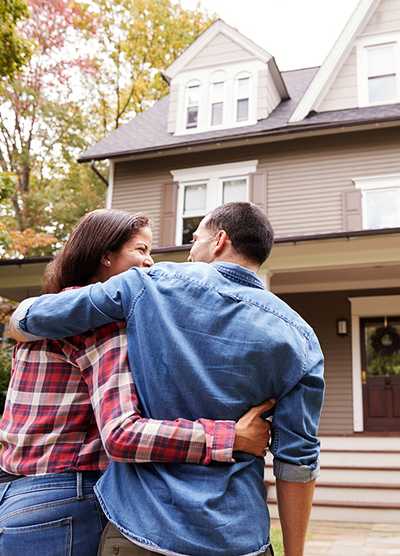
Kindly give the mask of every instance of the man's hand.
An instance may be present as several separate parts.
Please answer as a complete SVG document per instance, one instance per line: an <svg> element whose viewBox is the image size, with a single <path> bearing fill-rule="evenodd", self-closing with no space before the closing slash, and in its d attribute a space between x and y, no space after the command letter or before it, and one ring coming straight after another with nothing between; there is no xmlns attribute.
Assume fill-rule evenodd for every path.
<svg viewBox="0 0 400 556"><path fill-rule="evenodd" d="M271 399L258 406L252 408L240 418L235 427L236 434L233 449L235 451L242 451L260 457L264 457L270 440L270 423L262 418L262 414L271 409L275 404L275 400Z"/></svg>

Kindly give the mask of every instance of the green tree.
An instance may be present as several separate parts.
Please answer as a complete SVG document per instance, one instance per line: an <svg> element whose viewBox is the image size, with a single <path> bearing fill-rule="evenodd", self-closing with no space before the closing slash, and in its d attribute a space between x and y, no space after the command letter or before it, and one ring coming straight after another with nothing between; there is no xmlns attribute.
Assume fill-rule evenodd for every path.
<svg viewBox="0 0 400 556"><path fill-rule="evenodd" d="M27 3L23 0L0 0L0 78L5 76L10 77L26 62L29 55L29 43L19 36L16 28L19 21L28 15Z"/></svg>
<svg viewBox="0 0 400 556"><path fill-rule="evenodd" d="M95 111L101 123L98 127L103 135L149 107L153 102L167 93L168 86L160 73L173 62L198 36L214 20L199 8L193 11L184 9L180 4L171 0L96 0L92 8L97 13L96 54L96 71L90 91Z"/></svg>
<svg viewBox="0 0 400 556"><path fill-rule="evenodd" d="M85 7L69 0L59 0L52 2L45 0L29 0L30 17L20 25L21 36L32 44L32 54L27 64L11 77L0 82L0 212L4 226L0 233L2 255L15 256L50 253L56 246L58 237L55 233L53 213L58 203L62 203L70 189L69 180L78 152L86 147L85 132L86 123L83 117L78 94L80 76L94 69L87 55L82 56L74 46L76 40L84 50L86 37L90 32L89 21L86 17ZM101 201L105 198L102 192ZM97 198L95 205L100 204Z"/></svg>
<svg viewBox="0 0 400 556"><path fill-rule="evenodd" d="M79 153L106 133L142 111L167 92L167 85L160 74L210 23L210 18L199 9L194 11L186 10L173 0L29 0L30 18L20 24L20 35L32 44L32 54L28 62L11 78L0 82L0 214L2 221L0 228L0 255L11 257L48 254L58 248L78 219L87 211L104 205L105 184L86 166L75 163ZM103 166L103 175L108 169Z"/></svg>

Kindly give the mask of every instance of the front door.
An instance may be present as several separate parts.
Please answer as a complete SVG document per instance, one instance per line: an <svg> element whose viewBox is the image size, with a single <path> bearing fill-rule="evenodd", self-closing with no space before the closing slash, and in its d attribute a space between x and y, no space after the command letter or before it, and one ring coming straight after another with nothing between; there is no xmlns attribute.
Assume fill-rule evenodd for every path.
<svg viewBox="0 0 400 556"><path fill-rule="evenodd" d="M364 431L400 431L400 317L378 317L361 319L361 345L364 419Z"/></svg>

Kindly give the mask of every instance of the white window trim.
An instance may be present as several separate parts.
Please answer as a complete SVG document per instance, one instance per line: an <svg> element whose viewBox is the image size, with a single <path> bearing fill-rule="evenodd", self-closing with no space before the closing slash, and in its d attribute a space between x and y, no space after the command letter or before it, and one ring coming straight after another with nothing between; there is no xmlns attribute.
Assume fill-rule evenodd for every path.
<svg viewBox="0 0 400 556"><path fill-rule="evenodd" d="M112 206L113 194L114 188L115 168L115 164L113 160L110 160L109 167L108 186L106 194L106 208L111 210Z"/></svg>
<svg viewBox="0 0 400 556"><path fill-rule="evenodd" d="M210 81L208 85L209 89L208 108L208 123L211 129L215 130L218 129L223 129L226 124L225 123L227 116L227 109L229 100L228 96L227 77L225 70L216 70L218 71L213 71L210 77ZM213 87L215 83L223 83L223 94L220 100L216 102L223 102L222 119L222 124L212 125L212 105L214 104L215 96L213 91Z"/></svg>
<svg viewBox="0 0 400 556"><path fill-rule="evenodd" d="M360 107L372 106L376 106L396 103L400 101L400 32L396 32L370 36L360 39L357 43L357 78L358 102ZM367 47L371 47L383 45L388 43L396 43L396 47L397 69L396 73L397 81L397 97L387 101L381 101L374 103L369 102L368 85L368 69Z"/></svg>
<svg viewBox="0 0 400 556"><path fill-rule="evenodd" d="M198 129L200 118L201 104L202 92L202 83L198 80L191 80L186 84L184 94L185 101L184 118L184 124L186 129L192 131ZM197 117L197 126L187 127L188 107L197 106L198 110ZM199 87L199 100L197 105L189 105L189 89L194 86Z"/></svg>
<svg viewBox="0 0 400 556"><path fill-rule="evenodd" d="M212 131L248 126L257 124L258 82L259 70L265 70L265 65L256 60L252 62L228 64L223 67L206 68L184 73L177 77L174 83L178 87L177 102L177 114L175 135L188 135ZM224 73L224 111L222 124L211 126L211 88L214 78L217 73ZM237 77L242 74L250 77L249 117L247 121L236 122ZM187 104L186 91L189 84L196 81L200 83L200 97L198 123L197 128L186 128L186 120Z"/></svg>
<svg viewBox="0 0 400 556"><path fill-rule="evenodd" d="M352 331L352 372L353 394L353 427L355 432L363 432L364 428L363 398L362 387L361 339L360 332L360 319L366 317L385 316L396 316L400 314L400 295L394 295L390 296L383 296L361 297L349 298L351 305Z"/></svg>
<svg viewBox="0 0 400 556"><path fill-rule="evenodd" d="M374 176L353 178L353 182L357 190L358 188L361 192L366 191L382 189L392 190L396 188L400 188L400 174L388 174L386 175L380 175ZM363 229L370 229L367 225L368 219L367 209L365 196L362 194L362 225Z"/></svg>
<svg viewBox="0 0 400 556"><path fill-rule="evenodd" d="M248 122L254 120L254 98L255 92L253 82L253 76L247 72L244 71L235 76L234 89L234 120L236 124L244 125L248 125ZM248 103L249 101L248 110L248 117L246 120L238 121L237 118L237 104L239 99L239 95L238 91L239 87L239 79L249 78L249 90ZM242 98L247 98L246 96Z"/></svg>
<svg viewBox="0 0 400 556"><path fill-rule="evenodd" d="M249 161L226 164L180 169L171 171L174 181L178 183L177 219L176 226L176 245L182 245L183 210L184 200L184 190L186 186L206 183L207 187L206 213L222 203L222 181L228 179L242 178L247 177L247 198L249 198L249 175L255 173L257 169L258 160Z"/></svg>

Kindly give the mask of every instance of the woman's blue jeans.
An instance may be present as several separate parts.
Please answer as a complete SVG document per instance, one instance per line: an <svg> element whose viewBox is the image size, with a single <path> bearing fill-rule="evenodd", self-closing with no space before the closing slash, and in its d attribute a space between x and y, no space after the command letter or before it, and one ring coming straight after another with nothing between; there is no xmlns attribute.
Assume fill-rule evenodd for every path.
<svg viewBox="0 0 400 556"><path fill-rule="evenodd" d="M96 556L100 537L106 521L95 496L93 487L99 477L99 473L91 472L67 472L65 473L26 477L10 482L0 484L0 556L27 556L31 555L50 556Z"/></svg>

